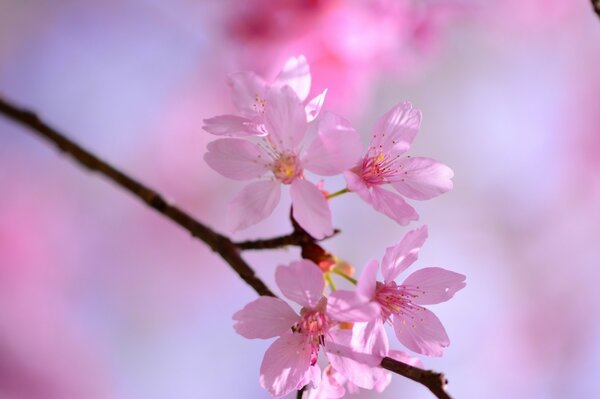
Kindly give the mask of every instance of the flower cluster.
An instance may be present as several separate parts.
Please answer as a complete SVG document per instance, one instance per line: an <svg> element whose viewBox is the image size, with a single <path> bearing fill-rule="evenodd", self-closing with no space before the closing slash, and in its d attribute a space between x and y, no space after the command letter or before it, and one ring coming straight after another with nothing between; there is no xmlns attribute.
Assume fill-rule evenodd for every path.
<svg viewBox="0 0 600 399"><path fill-rule="evenodd" d="M209 143L204 160L216 171L226 177L238 180L253 180L230 202L228 215L231 229L238 230L254 225L270 215L279 202L282 185L290 187L293 220L312 238L318 240L333 234L333 227L329 199L345 193L355 193L375 209L403 225L418 219L418 213L403 199L426 200L451 190L453 171L448 167L430 158L405 156L419 129L422 114L408 102L398 104L382 116L375 124L367 151L363 152L360 137L350 123L339 116L322 110L326 91L307 103L311 80L308 63L303 56L289 59L275 81L270 84L251 72L232 74L229 81L234 104L240 115L222 115L205 120L204 130L224 137ZM385 356L418 366L419 361L400 351L391 350L385 326L390 325L398 341L411 351L425 356L441 356L450 341L438 317L423 306L447 301L465 285L465 276L437 267L423 268L411 274L401 283L394 281L402 272L415 262L428 234L427 226L423 226L407 233L397 244L387 248L381 262L382 282L377 279L379 263L373 260L366 265L358 282L351 277L353 268L332 255L317 258L305 253L305 259L277 267L275 279L283 295L300 306L299 314L282 298L260 297L235 314L235 330L245 338L276 339L266 352L260 370L260 384L276 398L307 386L311 387L309 398L339 398L360 388L381 391L390 383L390 373L378 366ZM346 187L329 195L323 187L308 180L305 171L322 176L344 175ZM333 272L356 284L355 290L336 290L331 277ZM321 351L325 356L323 372L318 362Z"/></svg>

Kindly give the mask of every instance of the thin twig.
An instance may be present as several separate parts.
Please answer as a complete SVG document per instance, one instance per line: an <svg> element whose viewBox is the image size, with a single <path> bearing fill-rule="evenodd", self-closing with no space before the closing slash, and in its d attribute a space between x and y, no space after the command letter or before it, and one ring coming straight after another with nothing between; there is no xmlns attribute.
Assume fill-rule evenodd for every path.
<svg viewBox="0 0 600 399"><path fill-rule="evenodd" d="M214 231L180 209L168 203L160 194L140 183L83 148L40 120L34 113L15 106L0 98L0 113L19 124L30 128L32 132L54 144L62 151L90 170L100 173L144 202L149 206L174 222L208 245L211 249L217 253L233 268L236 273L260 295L275 296L271 290L255 274L253 270L243 259L239 254L243 244L246 249L260 249L252 247L251 242L235 244L229 238ZM425 386L440 399L451 399L444 389L447 382L443 374L417 368L390 358L385 357L381 363L381 367L420 383ZM272 243L285 238L281 237L262 241ZM314 240L309 242L299 242L302 247L308 244L314 244ZM302 234L298 227L293 234ZM302 396L303 389L296 394ZM255 245L262 240L254 241Z"/></svg>
<svg viewBox="0 0 600 399"><path fill-rule="evenodd" d="M241 250L255 250L274 249L289 246L302 246L309 243L315 242L314 238L304 232L296 231L287 235L283 236L266 239L252 240L245 241L234 243ZM333 234L319 241L322 241L328 239L340 233L340 231L336 229Z"/></svg>

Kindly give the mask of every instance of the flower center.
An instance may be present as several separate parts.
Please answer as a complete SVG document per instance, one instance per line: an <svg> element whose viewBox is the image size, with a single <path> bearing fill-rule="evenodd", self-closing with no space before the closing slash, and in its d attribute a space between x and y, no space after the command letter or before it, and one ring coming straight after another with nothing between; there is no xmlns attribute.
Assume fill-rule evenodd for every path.
<svg viewBox="0 0 600 399"><path fill-rule="evenodd" d="M380 152L374 154L370 150L366 157L362 161L362 163L356 166L354 170L355 173L362 177L363 181L369 185L379 185L389 183L391 178L397 175L402 165L397 165L398 156L393 157L386 153Z"/></svg>
<svg viewBox="0 0 600 399"><path fill-rule="evenodd" d="M375 297L381 308L381 315L384 321L388 321L392 315L403 315L413 307L411 300L414 296L401 285L399 286L394 282L384 284L380 282L377 282Z"/></svg>
<svg viewBox="0 0 600 399"><path fill-rule="evenodd" d="M283 153L274 161L272 168L273 173L276 178L285 184L289 184L295 179L301 176L303 171L299 161L295 154Z"/></svg>
<svg viewBox="0 0 600 399"><path fill-rule="evenodd" d="M317 363L318 353L321 345L324 345L324 339L325 335L329 329L331 321L324 311L326 303L326 298L322 298L316 308L312 309L303 308L300 313L301 317L299 321L292 326L292 332L297 333L304 334L311 349L311 366Z"/></svg>

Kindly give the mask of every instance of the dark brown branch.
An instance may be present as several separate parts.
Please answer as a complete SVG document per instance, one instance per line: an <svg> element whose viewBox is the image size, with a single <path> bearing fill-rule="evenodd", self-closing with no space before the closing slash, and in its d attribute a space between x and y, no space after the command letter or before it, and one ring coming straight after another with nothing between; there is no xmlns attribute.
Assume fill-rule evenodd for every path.
<svg viewBox="0 0 600 399"><path fill-rule="evenodd" d="M421 369L393 359L386 356L381 363L381 367L388 370L417 382L425 386L439 399L451 399L451 396L444 390L448 382L444 374L435 372L435 371Z"/></svg>
<svg viewBox="0 0 600 399"><path fill-rule="evenodd" d="M591 0L592 6L594 11L599 18L600 18L600 0Z"/></svg>
<svg viewBox="0 0 600 399"><path fill-rule="evenodd" d="M0 113L19 124L30 128L32 132L56 145L61 151L69 155L88 169L99 173L131 193L152 208L174 222L205 243L225 260L244 281L248 284L260 295L275 296L271 290L256 276L253 270L239 255L240 249L262 249L254 246L261 245L265 248L272 248L280 246L268 246L282 243L288 236L267 240L262 240L263 244L258 244L261 240L237 244L233 243L229 238L218 233L201 223L180 209L168 203L160 194L138 182L86 150L40 120L34 113L14 106L0 98ZM444 389L447 382L443 374L417 368L390 358L384 358L381 364L382 367L424 385L440 399L451 399ZM305 235L293 244L283 244L304 246L314 244L314 240L297 228L291 235Z"/></svg>
<svg viewBox="0 0 600 399"><path fill-rule="evenodd" d="M267 239L251 240L235 243L236 246L241 250L260 250L281 248L287 246L302 246L316 241L316 240L305 232L296 231L292 233L284 236ZM340 231L336 229L333 234L319 241L322 241L328 239L340 233Z"/></svg>
<svg viewBox="0 0 600 399"><path fill-rule="evenodd" d="M275 296L271 290L257 277L252 269L239 255L239 249L232 243L230 239L216 232L199 222L177 207L170 204L160 195L94 155L64 136L60 133L43 122L33 113L14 106L0 98L0 112L17 123L28 127L39 136L53 143L63 152L71 156L78 162L90 170L101 174L128 191L143 201L149 206L181 226L195 237L206 243L212 250L216 252L233 268L235 272L260 295Z"/></svg>

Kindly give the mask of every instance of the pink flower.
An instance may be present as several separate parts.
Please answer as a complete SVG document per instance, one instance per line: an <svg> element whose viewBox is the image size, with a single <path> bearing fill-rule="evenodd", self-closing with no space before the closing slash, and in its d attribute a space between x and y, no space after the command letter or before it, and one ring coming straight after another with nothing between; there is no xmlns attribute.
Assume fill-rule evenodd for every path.
<svg viewBox="0 0 600 399"><path fill-rule="evenodd" d="M247 305L232 316L236 323L233 328L241 335L250 339L279 337L267 350L263 359L260 370L260 384L275 397L281 397L312 382L316 387L320 382L321 372L317 362L318 356L321 346L325 349L328 360L337 367L349 368L343 364L351 357L369 361L368 355L354 354L350 345L351 331L342 322L364 322L372 319L378 315L377 306L363 301L352 303L337 297L335 292L327 298L323 296L324 282L321 271L312 261L302 260L286 266L279 266L276 271L276 281L284 296L302 306L299 316L284 300L271 297L261 297ZM350 310L342 315L338 310L342 307Z"/></svg>
<svg viewBox="0 0 600 399"><path fill-rule="evenodd" d="M375 209L403 225L419 218L414 208L406 203L403 197L419 200L429 199L451 190L453 171L447 166L429 158L402 156L409 148L418 131L421 120L421 113L408 102L404 102L395 106L378 120L373 130L371 141L366 154L353 169L344 174L350 191L355 192ZM384 189L381 187L390 184L400 195Z"/></svg>
<svg viewBox="0 0 600 399"><path fill-rule="evenodd" d="M351 167L361 152L360 138L347 122L332 114L325 114L318 123L316 136L303 152L302 144L307 128L307 122L302 104L293 90L286 86L281 89L270 89L267 98L269 105L264 114L264 128L268 134L261 138L254 138L258 143L242 139L229 138L217 140L208 144L204 159L214 170L226 177L238 180L246 180L260 178L264 180L249 184L232 200L229 211L229 220L233 230L239 230L255 224L269 216L280 201L281 184L290 186L294 219L312 236L319 239L331 234L333 230L328 201L318 188L304 178L304 169L323 176L336 175Z"/></svg>
<svg viewBox="0 0 600 399"><path fill-rule="evenodd" d="M311 84L311 76L309 66L304 55L288 59L275 81L269 84L252 72L247 71L230 74L228 81L231 91L233 103L241 116L227 114L205 119L203 129L212 134L223 136L241 137L259 135L265 135L264 116L269 103L267 99L271 88L280 88L288 86L293 90L301 101L305 101L309 93ZM306 105L305 109L307 121L312 121L317 117L324 101L326 89L321 94L317 96Z"/></svg>
<svg viewBox="0 0 600 399"><path fill-rule="evenodd" d="M419 252L427 237L427 226L422 227L408 232L400 242L386 250L381 266L384 282L376 281L378 262L373 260L366 267L358 283L356 295L378 304L380 309L380 316L375 322L363 323L355 326L355 334L361 331L356 328L364 325L363 339L381 339L381 335L378 331L382 328L384 322L390 322L399 341L410 350L427 356L442 356L444 348L448 346L450 342L445 330L438 318L431 311L419 305L437 304L449 300L458 291L466 286L464 275L436 267L431 267L418 270L407 277L402 284L397 284L394 280L398 275L416 261ZM348 301L361 302L357 297Z"/></svg>

